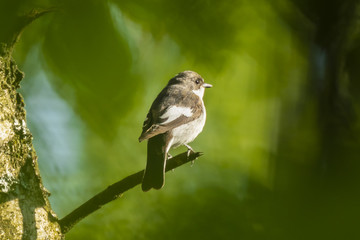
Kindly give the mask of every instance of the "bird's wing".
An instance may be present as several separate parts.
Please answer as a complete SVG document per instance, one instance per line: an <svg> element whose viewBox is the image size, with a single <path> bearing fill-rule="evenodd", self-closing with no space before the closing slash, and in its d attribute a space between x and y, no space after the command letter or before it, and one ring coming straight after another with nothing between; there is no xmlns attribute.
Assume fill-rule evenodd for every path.
<svg viewBox="0 0 360 240"><path fill-rule="evenodd" d="M157 135L168 131L181 125L189 122L197 118L201 115L202 111L202 102L200 98L194 94L165 94L163 98L160 93L158 97L154 102L150 109L146 119L143 126L143 131L139 139L139 141L145 140ZM158 104L161 102L162 104Z"/></svg>

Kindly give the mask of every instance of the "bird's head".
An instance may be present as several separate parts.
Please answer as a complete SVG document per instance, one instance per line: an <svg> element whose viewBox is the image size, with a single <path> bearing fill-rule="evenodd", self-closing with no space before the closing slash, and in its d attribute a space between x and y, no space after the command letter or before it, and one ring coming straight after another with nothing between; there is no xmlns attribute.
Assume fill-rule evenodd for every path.
<svg viewBox="0 0 360 240"><path fill-rule="evenodd" d="M205 83L203 78L197 73L193 71L184 71L179 73L173 78L169 81L168 85L172 85L179 84L186 88L190 91L192 91L201 98L203 97L205 88L211 88L212 86L211 84Z"/></svg>

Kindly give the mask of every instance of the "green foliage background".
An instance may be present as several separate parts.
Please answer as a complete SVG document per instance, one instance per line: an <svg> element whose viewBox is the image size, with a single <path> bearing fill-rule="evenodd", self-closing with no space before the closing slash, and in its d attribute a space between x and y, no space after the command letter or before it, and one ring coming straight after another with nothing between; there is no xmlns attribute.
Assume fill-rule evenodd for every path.
<svg viewBox="0 0 360 240"><path fill-rule="evenodd" d="M321 24L332 26L332 22L318 23L316 19L337 10L337 5L321 8L322 0L313 5L295 1L209 1L173 1L157 0L119 1L115 0L45 1L9 1L7 6L19 13L35 7L55 7L59 10L41 17L26 28L15 50L15 59L26 75L21 90L26 102L28 123L33 134L44 184L52 194L50 200L53 208L60 218L110 184L144 167L146 160L146 144L137 142L146 113L156 95L176 73L186 70L195 70L215 87L206 91L207 122L203 132L192 144L193 149L206 153L193 166L187 165L167 174L165 187L161 190L144 193L137 187L119 199L88 217L67 234L67 239L348 239L355 234L360 205L358 185L359 155L359 121L354 117L349 128L340 118L337 129L328 130L320 99L326 75L325 60L327 53L322 40L316 38ZM357 82L358 45L354 44L351 53L352 65L348 65L350 75L344 92L351 96L353 117L359 112ZM186 150L182 147L173 153Z"/></svg>

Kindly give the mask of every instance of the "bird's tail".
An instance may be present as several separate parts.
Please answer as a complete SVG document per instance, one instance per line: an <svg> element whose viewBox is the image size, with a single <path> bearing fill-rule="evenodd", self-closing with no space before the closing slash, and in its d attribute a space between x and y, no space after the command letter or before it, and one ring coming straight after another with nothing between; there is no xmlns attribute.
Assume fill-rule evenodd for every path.
<svg viewBox="0 0 360 240"><path fill-rule="evenodd" d="M167 155L165 152L165 140L164 134L160 134L153 137L148 140L147 153L147 162L145 171L142 183L142 190L147 191L152 188L159 189L163 187L165 180L165 167Z"/></svg>

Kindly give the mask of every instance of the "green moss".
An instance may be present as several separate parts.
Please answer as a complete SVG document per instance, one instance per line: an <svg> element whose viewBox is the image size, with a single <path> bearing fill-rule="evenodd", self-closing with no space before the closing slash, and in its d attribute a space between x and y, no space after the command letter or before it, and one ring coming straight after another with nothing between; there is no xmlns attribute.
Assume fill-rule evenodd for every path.
<svg viewBox="0 0 360 240"><path fill-rule="evenodd" d="M36 154L32 144L32 136L26 125L26 113L24 109L24 102L22 96L16 91L24 74L20 71L12 60L6 57L0 57L0 83L1 87L0 94L0 164L0 222L1 228L0 235L0 239L61 239L62 237L56 215L52 212L50 204L48 200L48 192L44 187L42 183L38 167Z"/></svg>

